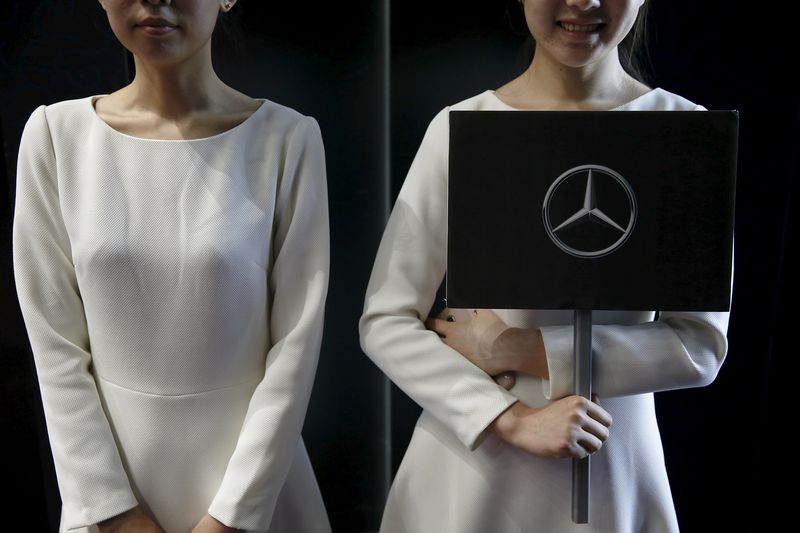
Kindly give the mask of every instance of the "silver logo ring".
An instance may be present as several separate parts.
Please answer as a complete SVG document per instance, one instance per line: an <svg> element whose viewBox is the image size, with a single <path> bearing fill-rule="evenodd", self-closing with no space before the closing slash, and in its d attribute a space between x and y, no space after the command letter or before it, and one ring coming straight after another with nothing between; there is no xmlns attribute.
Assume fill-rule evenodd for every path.
<svg viewBox="0 0 800 533"><path fill-rule="evenodd" d="M619 173L610 168L601 165L587 164L574 167L561 174L550 186L544 198L542 213L545 231L554 244L565 252L573 256L583 258L598 258L611 254L622 246L627 240L633 231L638 213L638 207L635 195L631 186ZM571 227L588 219L608 227L612 228L621 234L619 238L610 245L599 249L585 250L571 246L562 240L558 234L561 230ZM587 180L582 207L576 210L574 214L558 224L553 224L550 211L553 198L562 184L582 173L587 173ZM611 177L618 186L617 190L625 194L629 207L629 213L628 220L621 224L605 214L597 204L595 194L594 173Z"/></svg>

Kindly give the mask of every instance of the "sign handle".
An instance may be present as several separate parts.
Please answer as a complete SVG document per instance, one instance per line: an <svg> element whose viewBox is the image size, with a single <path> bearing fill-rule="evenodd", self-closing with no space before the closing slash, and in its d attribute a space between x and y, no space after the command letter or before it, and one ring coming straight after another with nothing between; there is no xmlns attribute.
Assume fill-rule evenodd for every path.
<svg viewBox="0 0 800 533"><path fill-rule="evenodd" d="M592 310L574 310L574 394L591 399L592 355ZM589 513L590 455L582 459L572 458L572 519L575 524L588 524Z"/></svg>

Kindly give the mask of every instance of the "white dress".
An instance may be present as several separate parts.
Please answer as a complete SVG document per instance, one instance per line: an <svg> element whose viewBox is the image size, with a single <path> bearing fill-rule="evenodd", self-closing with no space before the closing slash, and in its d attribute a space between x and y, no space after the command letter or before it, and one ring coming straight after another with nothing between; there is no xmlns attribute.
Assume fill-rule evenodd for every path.
<svg viewBox="0 0 800 533"><path fill-rule="evenodd" d="M194 140L150 140L128 136L113 129L95 114L92 97L38 107L25 126L20 149L14 227L14 264L18 294L35 359L62 501L61 530L96 531L94 524L140 504L150 510L167 533L187 533L206 512L230 526L248 530L292 533L330 531L323 503L300 434L318 361L328 274L329 243L324 155L319 128L313 119L266 100L245 122L220 135Z"/></svg>
<svg viewBox="0 0 800 533"><path fill-rule="evenodd" d="M652 312L594 312L594 367L593 388L614 420L609 441L592 459L590 524L576 525L571 522L571 460L540 459L516 449L485 429L490 423L517 399L535 407L572 394L572 311L496 310L500 317L512 326L541 328L546 349L550 380L518 374L516 386L509 392L497 385L490 377L440 341L423 323L432 306L446 266L448 110L514 110L488 91L441 111L430 124L395 205L380 245L368 289L360 329L363 349L383 371L424 409L389 494L381 527L383 533L589 533L657 533L678 531L654 408L653 391L706 385L713 380L726 354L728 313L664 312L656 322ZM703 108L667 91L656 89L616 109L620 110L691 110Z"/></svg>

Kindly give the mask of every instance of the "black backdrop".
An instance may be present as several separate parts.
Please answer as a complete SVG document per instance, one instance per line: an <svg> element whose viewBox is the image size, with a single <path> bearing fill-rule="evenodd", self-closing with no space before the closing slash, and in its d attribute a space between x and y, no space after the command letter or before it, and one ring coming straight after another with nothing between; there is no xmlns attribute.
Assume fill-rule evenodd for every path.
<svg viewBox="0 0 800 533"><path fill-rule="evenodd" d="M313 4L241 1L244 16L241 47L227 47L215 60L222 78L250 95L267 97L316 117L322 127L328 159L333 255L323 352L304 434L335 532L377 531L388 480L401 458L419 409L383 377L359 350L356 326L371 265L385 217L430 119L444 106L501 84L520 70L520 38L511 33L504 18L505 2L494 0L467 3L373 0ZM785 432L794 422L788 401L790 344L796 263L786 252L798 236L795 196L800 138L800 92L786 80L800 49L781 22L796 20L783 4L762 13L745 12L721 1L654 1L651 46L654 83L713 109L738 109L741 114L740 155L737 209L735 284L728 359L715 383L706 388L658 394L657 400L666 458L679 518L684 531L758 531L769 514L780 525L788 496L770 486L794 450ZM129 60L111 35L97 2L72 0L10 1L0 10L0 140L3 144L0 189L0 408L2 412L2 470L9 485L3 530L44 532L56 530L59 503L30 354L14 291L10 247L15 157L22 126L36 105L112 91L130 79Z"/></svg>

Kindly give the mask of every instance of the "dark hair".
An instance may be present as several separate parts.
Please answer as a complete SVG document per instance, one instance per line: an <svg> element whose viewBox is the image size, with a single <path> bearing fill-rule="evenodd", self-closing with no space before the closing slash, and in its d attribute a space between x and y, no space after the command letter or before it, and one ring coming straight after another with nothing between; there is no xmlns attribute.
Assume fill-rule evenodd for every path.
<svg viewBox="0 0 800 533"><path fill-rule="evenodd" d="M648 46L648 28L650 0L646 0L640 7L635 21L631 29L618 47L621 65L632 76L641 82L646 83L651 71L651 65Z"/></svg>
<svg viewBox="0 0 800 533"><path fill-rule="evenodd" d="M648 15L650 0L646 0L639 9L636 19L630 31L619 45L618 50L620 61L626 72L639 81L646 83L651 73L651 66L648 48ZM522 5L519 0L507 0L506 17L511 28L514 33L525 37L520 52L520 63L525 62L520 68L527 68L532 60L535 50L535 42L528 28Z"/></svg>

